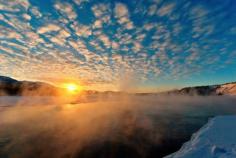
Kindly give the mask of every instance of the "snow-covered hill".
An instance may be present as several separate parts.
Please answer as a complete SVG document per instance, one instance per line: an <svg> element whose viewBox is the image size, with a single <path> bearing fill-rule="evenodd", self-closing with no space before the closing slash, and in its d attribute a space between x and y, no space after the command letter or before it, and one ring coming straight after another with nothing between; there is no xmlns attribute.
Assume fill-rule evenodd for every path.
<svg viewBox="0 0 236 158"><path fill-rule="evenodd" d="M179 90L175 90L167 92L168 94L181 95L200 95L204 96L213 95L236 95L236 82L232 82L234 83L229 83L218 85L202 86L190 87L186 87Z"/></svg>
<svg viewBox="0 0 236 158"><path fill-rule="evenodd" d="M220 116L210 120L208 123L195 134L192 137L190 141L184 144L180 150L173 154L165 157L166 158L236 158L236 116Z"/></svg>
<svg viewBox="0 0 236 158"><path fill-rule="evenodd" d="M217 93L220 94L235 95L236 95L236 83L227 83L229 84L224 84L218 87L216 90Z"/></svg>

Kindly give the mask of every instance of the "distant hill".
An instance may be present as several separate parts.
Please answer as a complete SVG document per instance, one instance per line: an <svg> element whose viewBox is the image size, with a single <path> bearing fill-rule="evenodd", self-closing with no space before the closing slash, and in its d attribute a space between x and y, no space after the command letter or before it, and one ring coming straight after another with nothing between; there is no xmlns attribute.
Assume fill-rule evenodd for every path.
<svg viewBox="0 0 236 158"><path fill-rule="evenodd" d="M63 90L62 89L43 82L20 81L5 76L0 76L0 96L7 95L19 96L23 95L28 96L34 95L41 96L52 96L59 95L59 92L63 92ZM218 85L202 86L191 87L187 87L177 90L173 90L161 93L138 93L135 95L155 95L159 94L170 95L188 95L192 96L197 95L203 96L216 95L236 95L236 82L231 82L233 83L227 83ZM129 94L128 93L120 92L107 91L103 92L88 90L89 91L85 91L81 94L86 95L102 95L106 96L109 95L113 96L125 94Z"/></svg>
<svg viewBox="0 0 236 158"><path fill-rule="evenodd" d="M58 88L55 87L49 84L41 82L22 81L18 81L9 77L1 76L0 77L0 96L6 96L4 95L15 96L20 96L24 95L31 96L51 96L58 95Z"/></svg>
<svg viewBox="0 0 236 158"><path fill-rule="evenodd" d="M236 95L236 82L231 82L233 83L228 83L217 85L205 86L187 87L183 88L179 90L174 90L166 92L163 93L167 94L188 95L194 96L193 95L207 96L208 95Z"/></svg>
<svg viewBox="0 0 236 158"><path fill-rule="evenodd" d="M0 84L10 84L18 82L18 81L9 77L4 76L0 76Z"/></svg>

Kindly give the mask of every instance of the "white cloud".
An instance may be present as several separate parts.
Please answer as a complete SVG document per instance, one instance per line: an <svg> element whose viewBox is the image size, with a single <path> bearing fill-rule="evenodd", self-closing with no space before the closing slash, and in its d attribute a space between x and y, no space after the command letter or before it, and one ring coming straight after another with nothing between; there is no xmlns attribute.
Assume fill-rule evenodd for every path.
<svg viewBox="0 0 236 158"><path fill-rule="evenodd" d="M31 27L29 23L24 20L22 20L21 16L19 19L19 15L23 15L22 14L21 12L18 16L18 14L14 14L6 13L5 14L4 13L5 17L0 17L1 18L3 18L3 21L7 23L7 24L11 26L16 30L20 32L25 30L27 29L31 29Z"/></svg>
<svg viewBox="0 0 236 158"><path fill-rule="evenodd" d="M25 13L25 14L22 15L23 18L27 20L31 20L31 16L30 15Z"/></svg>
<svg viewBox="0 0 236 158"><path fill-rule="evenodd" d="M74 20L77 16L76 12L74 10L72 5L68 3L61 3L59 2L54 5L54 7L64 16L71 20Z"/></svg>
<svg viewBox="0 0 236 158"><path fill-rule="evenodd" d="M191 13L189 14L190 18L194 19L203 17L207 15L208 13L208 12L203 6L199 5L198 6L194 6L194 7L190 9L192 10L188 13Z"/></svg>
<svg viewBox="0 0 236 158"><path fill-rule="evenodd" d="M59 35L59 38L66 38L71 36L70 32L64 29L60 30L58 37Z"/></svg>
<svg viewBox="0 0 236 158"><path fill-rule="evenodd" d="M21 34L12 29L4 27L0 25L0 38L13 39L19 39L23 38Z"/></svg>
<svg viewBox="0 0 236 158"><path fill-rule="evenodd" d="M44 26L43 26L38 29L37 32L41 34L42 34L54 31L59 31L61 29L58 25L54 24L49 24Z"/></svg>
<svg viewBox="0 0 236 158"><path fill-rule="evenodd" d="M81 7L83 3L88 2L90 1L88 0L74 0L74 1L77 5Z"/></svg>
<svg viewBox="0 0 236 158"><path fill-rule="evenodd" d="M87 37L91 35L92 33L91 27L89 26L76 23L73 25L72 26L72 27L75 31L76 35L80 37Z"/></svg>
<svg viewBox="0 0 236 158"><path fill-rule="evenodd" d="M116 3L115 5L114 14L115 12L115 17L118 19L118 23L122 25L127 29L130 30L128 29L132 29L134 28L133 23L130 19L129 16L130 16L129 13L127 6L121 3Z"/></svg>
<svg viewBox="0 0 236 158"><path fill-rule="evenodd" d="M65 41L62 39L60 39L56 37L52 37L51 40L52 42L57 44L63 46L65 45Z"/></svg>
<svg viewBox="0 0 236 158"><path fill-rule="evenodd" d="M30 10L30 12L33 13L31 14L37 18L43 17L42 16L42 15L38 8L34 6L35 7L31 7Z"/></svg>
<svg viewBox="0 0 236 158"><path fill-rule="evenodd" d="M118 42L114 42L113 40L112 44L112 48L115 49L119 49L120 46Z"/></svg>
<svg viewBox="0 0 236 158"><path fill-rule="evenodd" d="M154 23L148 23L144 25L144 29L147 31L149 31L155 27L157 25Z"/></svg>
<svg viewBox="0 0 236 158"><path fill-rule="evenodd" d="M94 49L96 49L96 51L104 52L104 50L101 46L100 42L97 40L93 40L89 42L91 46L93 46Z"/></svg>
<svg viewBox="0 0 236 158"><path fill-rule="evenodd" d="M61 29L58 33L58 34L51 36L51 35L47 37L51 40L52 43L57 44L61 46L67 47L67 38L71 36L70 32L64 29Z"/></svg>
<svg viewBox="0 0 236 158"><path fill-rule="evenodd" d="M103 34L99 35L99 38L107 48L110 48L111 47L111 43L110 40L107 35Z"/></svg>
<svg viewBox="0 0 236 158"><path fill-rule="evenodd" d="M148 13L148 15L152 16L153 15L156 13L157 9L157 5L156 4L152 4L154 5L149 6Z"/></svg>
<svg viewBox="0 0 236 158"><path fill-rule="evenodd" d="M34 47L40 43L46 43L44 41L37 33L29 31L25 31L27 32L24 32L24 34L26 37L25 41L28 43L28 47L30 48Z"/></svg>
<svg viewBox="0 0 236 158"><path fill-rule="evenodd" d="M7 45L9 48L16 48L22 51L25 51L29 49L26 47L26 46L18 44L13 42L7 41L1 41L1 44Z"/></svg>
<svg viewBox="0 0 236 158"><path fill-rule="evenodd" d="M1 0L0 6L0 10L10 11L11 12L18 12L22 10L20 9L24 9L24 11L27 11L30 5L29 1L27 0L8 0L10 1Z"/></svg>
<svg viewBox="0 0 236 158"><path fill-rule="evenodd" d="M92 7L93 12L96 17L100 17L107 13L110 9L110 8L109 4L105 4L101 3L99 4L97 4Z"/></svg>
<svg viewBox="0 0 236 158"><path fill-rule="evenodd" d="M102 27L102 23L104 23L100 20L96 20L94 23L93 27L96 28L101 28Z"/></svg>
<svg viewBox="0 0 236 158"><path fill-rule="evenodd" d="M97 4L95 4L92 8L92 10L96 18L95 23L94 21L94 26L92 27L97 28L101 28L103 24L111 24L111 11L110 7L111 7L109 3L105 4L101 3Z"/></svg>
<svg viewBox="0 0 236 158"><path fill-rule="evenodd" d="M138 42L134 42L133 45L132 49L135 53L139 52L142 48L143 46Z"/></svg>
<svg viewBox="0 0 236 158"><path fill-rule="evenodd" d="M133 23L131 22L127 22L125 25L125 27L129 30L134 28Z"/></svg>
<svg viewBox="0 0 236 158"><path fill-rule="evenodd" d="M157 10L157 14L158 16L162 16L169 15L173 10L175 6L175 3L168 3L170 4L166 4L162 6L162 7Z"/></svg>
<svg viewBox="0 0 236 158"><path fill-rule="evenodd" d="M127 6L121 3L116 3L115 8L115 13L117 17L120 17L129 16L128 13L129 15L128 10Z"/></svg>
<svg viewBox="0 0 236 158"><path fill-rule="evenodd" d="M146 36L146 34L142 33L141 33L137 35L135 39L138 41L140 41L140 42L144 40Z"/></svg>

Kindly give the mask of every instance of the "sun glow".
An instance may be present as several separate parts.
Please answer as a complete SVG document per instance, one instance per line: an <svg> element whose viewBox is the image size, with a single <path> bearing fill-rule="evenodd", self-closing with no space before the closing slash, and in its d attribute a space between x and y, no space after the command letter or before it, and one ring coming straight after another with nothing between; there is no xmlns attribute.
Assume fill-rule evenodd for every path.
<svg viewBox="0 0 236 158"><path fill-rule="evenodd" d="M65 83L63 87L70 93L74 93L72 94L79 93L82 89L82 87L76 84L72 83L67 83L66 85Z"/></svg>
<svg viewBox="0 0 236 158"><path fill-rule="evenodd" d="M77 86L73 84L69 84L67 87L67 90L70 91L76 91L77 90Z"/></svg>

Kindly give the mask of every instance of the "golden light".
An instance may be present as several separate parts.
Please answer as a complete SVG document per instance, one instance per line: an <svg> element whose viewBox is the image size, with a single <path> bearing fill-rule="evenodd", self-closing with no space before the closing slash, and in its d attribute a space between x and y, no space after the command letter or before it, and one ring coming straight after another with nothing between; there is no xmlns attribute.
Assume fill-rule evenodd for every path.
<svg viewBox="0 0 236 158"><path fill-rule="evenodd" d="M69 92L73 94L78 93L82 90L82 87L76 84L72 83L66 83L68 84L64 84L63 87Z"/></svg>
<svg viewBox="0 0 236 158"><path fill-rule="evenodd" d="M72 92L77 90L77 86L74 84L68 84L66 88L67 88L67 90Z"/></svg>

